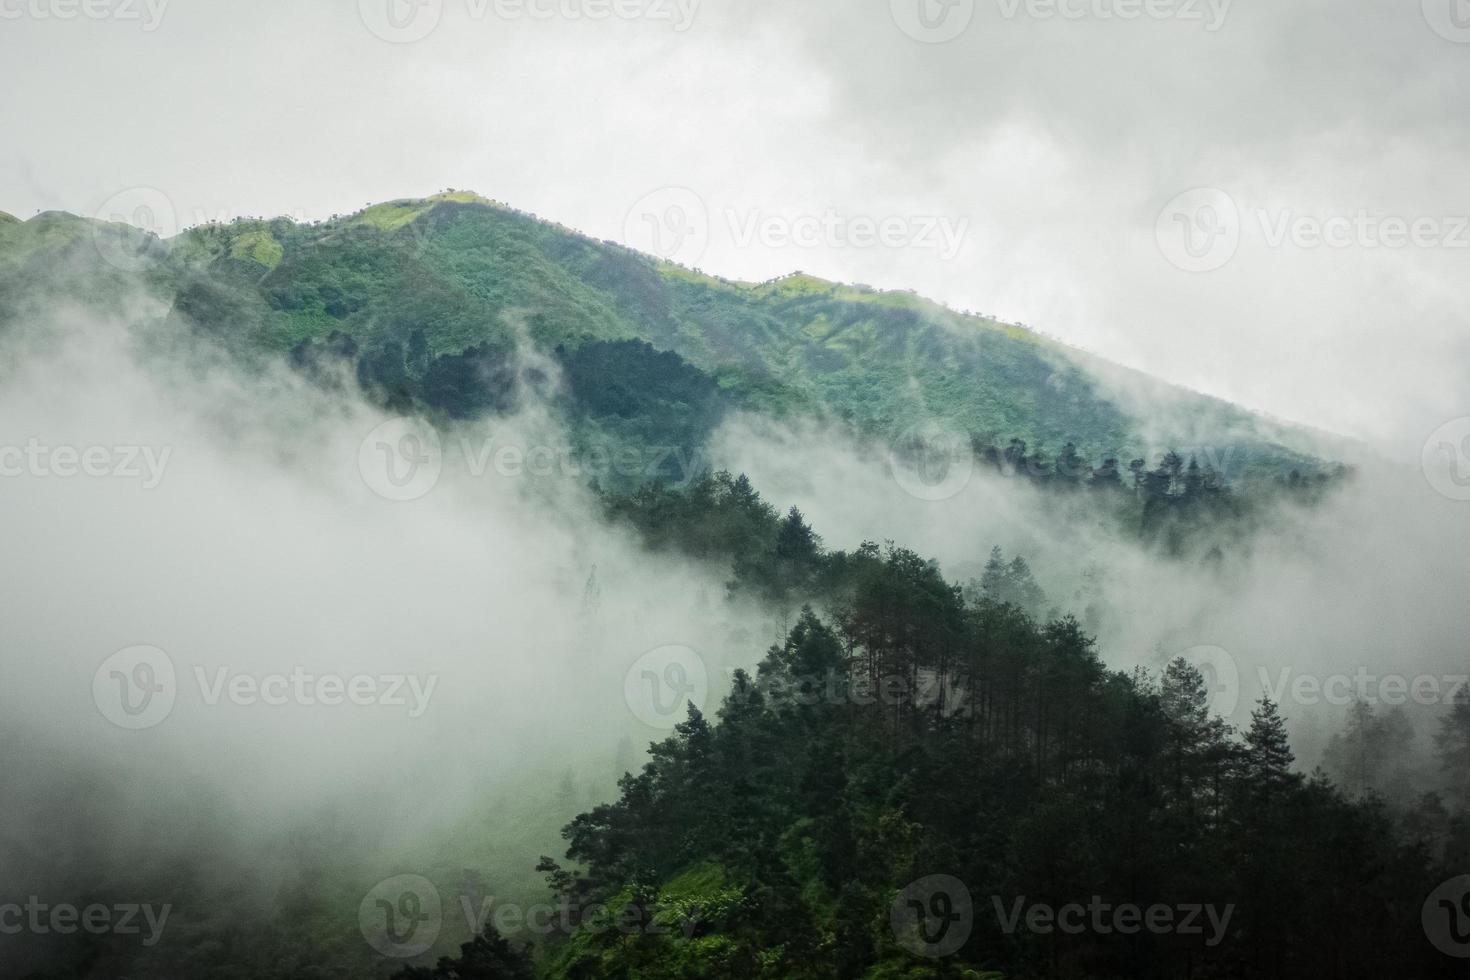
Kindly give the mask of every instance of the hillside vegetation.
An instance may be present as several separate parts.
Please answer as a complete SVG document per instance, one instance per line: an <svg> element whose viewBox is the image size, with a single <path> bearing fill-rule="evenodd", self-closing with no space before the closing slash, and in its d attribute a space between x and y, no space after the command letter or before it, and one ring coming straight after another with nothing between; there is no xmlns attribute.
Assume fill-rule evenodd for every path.
<svg viewBox="0 0 1470 980"><path fill-rule="evenodd" d="M280 218L198 226L164 242L127 229L55 212L0 226L0 322L34 314L60 297L111 311L128 285L141 284L180 320L248 356L326 347L348 352L367 381L403 401L460 416L510 407L510 393L460 390L449 378L484 387L482 363L504 366L528 340L539 351L571 357L592 345L629 341L674 354L707 380L690 409L698 425L627 424L636 398L595 419L593 427L683 444L699 437L727 410L737 408L781 418L812 416L846 425L858 434L891 440L928 419L967 432L981 444L1004 445L1013 438L1054 453L1069 441L1091 462L1167 448L1211 450L1231 480L1315 468L1313 438L1230 405L1112 365L1020 327L956 312L908 292L884 292L797 275L762 284L729 281L651 258L463 191L391 202L311 225ZM582 356L583 382L634 391L664 379L640 358ZM1150 405L1149 420L1134 417L1128 404ZM1127 405L1110 393L1127 388Z"/></svg>

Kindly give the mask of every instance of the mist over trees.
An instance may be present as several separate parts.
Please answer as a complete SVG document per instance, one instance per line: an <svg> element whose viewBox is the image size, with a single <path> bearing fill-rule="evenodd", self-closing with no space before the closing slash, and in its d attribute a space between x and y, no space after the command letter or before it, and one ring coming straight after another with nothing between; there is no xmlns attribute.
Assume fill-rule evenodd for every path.
<svg viewBox="0 0 1470 980"><path fill-rule="evenodd" d="M265 594L278 578L297 587L235 628L323 620L353 659L393 638L390 660L453 666L458 712L401 769L396 728L354 730L345 760L371 769L377 794L333 796L318 773L295 778L331 797L280 825L246 818L266 790L231 810L232 772L210 765L227 790L192 801L178 850L109 871L86 899L166 895L180 903L165 945L47 934L31 976L443 977L1333 977L1359 974L1452 976L1422 917L1456 909L1424 903L1470 856L1470 693L1432 714L1356 703L1308 750L1292 741L1298 706L1266 698L1228 719L1212 714L1216 679L1181 657L1136 670L1112 666L1148 652L1098 648L1105 627L1173 641L1179 622L1142 595L1124 610L1108 583L1177 579L1224 607L1249 590L1262 540L1284 529L1310 543L1355 474L1262 440L1255 458L1229 460L1206 449L1120 452L1136 420L1095 398L1031 338L1003 333L1013 365L934 408L958 442L889 438L926 405L926 393L876 385L902 364L932 380L952 354L973 368L994 352L954 341L951 331L980 327L922 304L797 277L749 288L665 270L515 215L427 203L391 250L371 227L270 228L269 240L209 228L158 254L152 282L173 304L144 347L203 337L243 370L212 389L170 363L168 406L227 447L224 475L248 474L276 506L266 527L223 478L166 515L187 523L193 504L227 516L189 524L189 542L270 540L274 550L230 596ZM549 478L453 470L419 510L356 510L364 434L387 414L414 416L448 447L511 435L556 457ZM653 636L707 645L710 696L644 752L618 685L662 679L619 661ZM813 486L791 498L713 456L737 415L787 422L805 412L833 455L791 460ZM978 494L925 516L956 543L943 568L909 538L908 512L879 513L877 536L814 518L876 480L916 497L973 466ZM416 896L363 893L406 869L442 891L434 942L384 954L367 922L381 916L390 939L433 917ZM51 814L102 786L122 799L133 771L120 765L114 783L83 766L35 811ZM460 247L498 251L526 281L478 281L451 258ZM237 829L257 835L240 853L284 852L284 870L200 855ZM1065 413L1017 411L1015 393L1054 382L1076 395ZM280 772L343 736L324 728L300 734ZM317 592L286 568L299 541L305 567L342 580ZM533 909L541 899L557 911L550 927L477 913ZM65 840L106 834L110 820L84 808L90 823L62 824ZM69 881L84 881L91 851L57 849ZM998 511L982 534L958 512L975 500ZM13 512L18 536L48 505L27 496ZM347 460L351 491L311 465ZM629 454L639 465L601 472L588 461ZM129 397L138 377L102 358ZM17 407L63 388L44 377ZM538 306L531 279L567 300ZM1113 579L1115 559L1151 576ZM342 596L377 606L344 613ZM758 457L782 444L751 440Z"/></svg>
<svg viewBox="0 0 1470 980"><path fill-rule="evenodd" d="M722 473L679 496L648 489L638 500L612 500L612 513L639 523L658 545L734 555L732 589L754 589L769 600L820 594L829 614L804 609L787 638L750 673L740 671L713 720L693 708L673 737L654 745L642 770L623 777L620 800L580 815L564 831L577 871L543 858L550 885L574 908L591 910L572 938L549 953L549 976L916 976L912 950L889 923L890 904L911 882L941 872L965 884L974 926L944 969L1008 976L1342 976L1345 971L1449 977L1453 968L1417 930L1421 901L1465 858L1470 815L1462 796L1452 816L1437 793L1413 802L1388 778L1392 765L1413 765L1405 715L1357 708L1313 775L1299 770L1279 704L1263 697L1242 732L1210 714L1206 680L1188 661L1173 660L1158 674L1108 672L1075 619L1054 617L1024 558L993 550L980 579L963 588L946 583L935 565L900 547L866 544L851 554L821 552L798 510L779 518L741 478ZM1019 901L1086 905L1096 895L1117 903L1229 908L1233 917L1219 935L1007 929L1001 909ZM1470 695L1461 693L1438 735L1438 765L1460 784L1470 736ZM619 929L618 916L677 928Z"/></svg>

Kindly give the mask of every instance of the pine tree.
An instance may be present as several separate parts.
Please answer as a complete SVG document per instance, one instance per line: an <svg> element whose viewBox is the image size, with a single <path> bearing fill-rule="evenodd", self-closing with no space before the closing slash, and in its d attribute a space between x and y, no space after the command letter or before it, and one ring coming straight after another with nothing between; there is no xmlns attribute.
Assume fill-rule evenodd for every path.
<svg viewBox="0 0 1470 980"><path fill-rule="evenodd" d="M1165 762L1176 801L1191 816L1196 815L1196 804L1207 795L1218 805L1222 791L1231 749L1226 737L1230 729L1224 721L1210 715L1208 686L1201 671L1179 656L1167 664L1160 681L1160 703L1163 713L1170 723Z"/></svg>
<svg viewBox="0 0 1470 980"><path fill-rule="evenodd" d="M1252 780L1271 785L1277 785L1289 779L1295 758L1290 746L1284 720L1280 714L1278 705L1268 697L1263 696L1252 714L1252 722L1246 736L1248 774Z"/></svg>
<svg viewBox="0 0 1470 980"><path fill-rule="evenodd" d="M793 506L780 524L777 535L776 546L776 555L783 560L806 564L813 564L821 550L821 542L798 508Z"/></svg>
<svg viewBox="0 0 1470 980"><path fill-rule="evenodd" d="M1028 564L1023 557L1017 556L1007 563L1000 548L993 547L979 582L980 593L983 598L995 603L1012 605L1033 618L1040 618L1044 613L1047 599L1045 593L1036 582Z"/></svg>
<svg viewBox="0 0 1470 980"><path fill-rule="evenodd" d="M1039 618L1043 611L1046 600L1045 594L1036 582L1028 564L1023 557L1017 555L1012 561L1007 569L1008 601L1035 618Z"/></svg>
<svg viewBox="0 0 1470 980"><path fill-rule="evenodd" d="M994 546L991 551L980 580L980 587L983 594L994 601L1003 601L999 597L1004 590L1007 576L1006 565L1002 550L999 546Z"/></svg>

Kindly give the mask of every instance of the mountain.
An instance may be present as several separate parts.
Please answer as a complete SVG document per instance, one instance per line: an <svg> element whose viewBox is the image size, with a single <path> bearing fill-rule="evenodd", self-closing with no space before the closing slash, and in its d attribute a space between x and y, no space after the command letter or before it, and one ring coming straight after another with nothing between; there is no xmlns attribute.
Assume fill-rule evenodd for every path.
<svg viewBox="0 0 1470 980"><path fill-rule="evenodd" d="M322 222L302 225L285 218L202 225L164 241L124 226L49 211L24 222L0 221L0 325L62 298L110 311L130 285L141 284L177 318L247 356L293 353L299 363L330 353L354 360L360 378L389 404L418 402L458 418L509 407L506 393L491 389L512 377L510 367L524 339L574 371L573 399L587 430L629 439L698 442L732 408L784 419L814 417L845 424L861 435L891 440L927 420L969 433L977 443L1003 446L1017 438L1054 453L1070 440L1092 462L1174 447L1187 454L1203 448L1232 480L1317 467L1318 436L1105 361L1020 327L952 310L909 292L880 291L797 274L760 284L725 280L598 240L465 191L391 202Z"/></svg>

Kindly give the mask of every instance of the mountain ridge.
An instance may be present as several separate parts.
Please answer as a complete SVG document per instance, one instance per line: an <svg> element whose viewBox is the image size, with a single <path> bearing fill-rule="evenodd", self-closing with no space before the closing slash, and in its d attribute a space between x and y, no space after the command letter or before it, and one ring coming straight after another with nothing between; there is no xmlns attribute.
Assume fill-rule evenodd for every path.
<svg viewBox="0 0 1470 980"><path fill-rule="evenodd" d="M995 444L1018 438L1053 451L1070 441L1092 459L1177 449L1240 455L1233 477L1318 468L1320 447L1331 437L1147 375L1019 325L958 311L909 291L833 282L800 272L757 283L728 279L636 252L465 190L393 200L315 223L261 217L193 226L166 240L66 212L46 212L20 223L0 223L0 283L61 277L64 292L117 281L119 247L132 273L186 322L245 352L285 352L338 334L390 361L417 342L429 358L461 356L474 349L508 354L522 330L541 349L574 351L589 343L645 342L676 354L712 379L731 405L779 418L822 417L886 439L934 418ZM1123 402L1134 397L1171 417L1142 419ZM86 237L103 260L100 278L85 260Z"/></svg>

